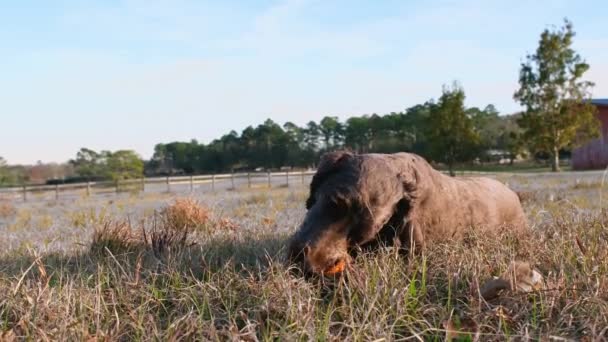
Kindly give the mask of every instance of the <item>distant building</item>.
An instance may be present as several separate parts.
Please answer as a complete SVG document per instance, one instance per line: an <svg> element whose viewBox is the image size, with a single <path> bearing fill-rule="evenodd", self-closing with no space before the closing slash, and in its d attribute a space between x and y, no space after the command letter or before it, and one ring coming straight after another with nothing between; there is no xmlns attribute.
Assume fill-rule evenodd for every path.
<svg viewBox="0 0 608 342"><path fill-rule="evenodd" d="M588 169L600 169L608 167L608 98L603 99L594 99L590 102L595 105L598 110L597 115L601 123L601 137L590 142L572 151L572 167L577 170Z"/></svg>

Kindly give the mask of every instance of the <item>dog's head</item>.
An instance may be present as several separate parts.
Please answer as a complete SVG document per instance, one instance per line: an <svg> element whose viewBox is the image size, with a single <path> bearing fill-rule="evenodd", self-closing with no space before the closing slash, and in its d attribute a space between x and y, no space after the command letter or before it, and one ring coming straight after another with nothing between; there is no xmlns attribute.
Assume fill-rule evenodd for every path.
<svg viewBox="0 0 608 342"><path fill-rule="evenodd" d="M299 230L293 237L288 251L290 261L300 266L306 273L323 274L332 274L341 272L343 265L349 261L349 251L373 240L382 228L397 215L404 219L415 197L417 175L414 168L395 156L374 154L360 155L342 151L324 154L311 183L309 197L306 202L307 214Z"/></svg>

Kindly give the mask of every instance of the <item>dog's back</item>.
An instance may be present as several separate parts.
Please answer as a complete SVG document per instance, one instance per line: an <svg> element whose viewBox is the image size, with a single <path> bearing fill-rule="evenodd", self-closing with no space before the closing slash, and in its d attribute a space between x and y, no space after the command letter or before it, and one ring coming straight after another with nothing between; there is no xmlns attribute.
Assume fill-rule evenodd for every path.
<svg viewBox="0 0 608 342"><path fill-rule="evenodd" d="M450 177L436 170L421 157L407 153L400 153L394 155L407 160L409 164L415 163L419 179L419 186L418 197L412 213L412 221L422 229L426 240L430 240L449 238L460 235L469 229L480 229L495 230L503 228L516 229L525 229L526 221L520 200L517 194L499 181L485 177Z"/></svg>

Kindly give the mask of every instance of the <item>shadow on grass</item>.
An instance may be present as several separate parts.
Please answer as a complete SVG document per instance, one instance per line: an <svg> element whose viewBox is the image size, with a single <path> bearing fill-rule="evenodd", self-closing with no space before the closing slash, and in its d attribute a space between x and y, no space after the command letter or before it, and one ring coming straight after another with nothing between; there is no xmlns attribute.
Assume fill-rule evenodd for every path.
<svg viewBox="0 0 608 342"><path fill-rule="evenodd" d="M93 241L90 246L85 247L79 252L70 253L56 252L39 255L33 252L25 251L14 252L0 255L0 278L37 278L44 273L52 275L86 279L96 274L102 268L106 269L111 268L118 269L122 272L150 272L155 273L174 272L199 278L205 275L229 270L233 272L243 272L253 274L260 272L275 264L283 262L284 249L289 235L266 232L251 235L239 234L219 234L199 239L189 236L183 240L171 242L165 245L159 246L144 238L130 238L118 235L104 237Z"/></svg>

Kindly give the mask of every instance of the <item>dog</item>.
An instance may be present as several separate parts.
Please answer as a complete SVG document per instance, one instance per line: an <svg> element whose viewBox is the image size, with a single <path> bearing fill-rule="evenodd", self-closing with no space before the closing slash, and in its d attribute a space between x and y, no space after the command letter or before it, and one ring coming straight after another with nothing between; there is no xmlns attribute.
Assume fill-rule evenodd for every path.
<svg viewBox="0 0 608 342"><path fill-rule="evenodd" d="M436 170L420 156L410 153L382 154L356 154L344 151L324 153L310 185L310 193L306 203L307 214L301 226L291 239L288 248L288 260L307 274L330 275L340 274L358 249L374 249L381 244L396 246L404 251L422 250L429 243L460 238L466 232L473 229L496 231L503 229L523 230L528 226L518 195L498 181L483 177L455 178L447 176Z"/></svg>

